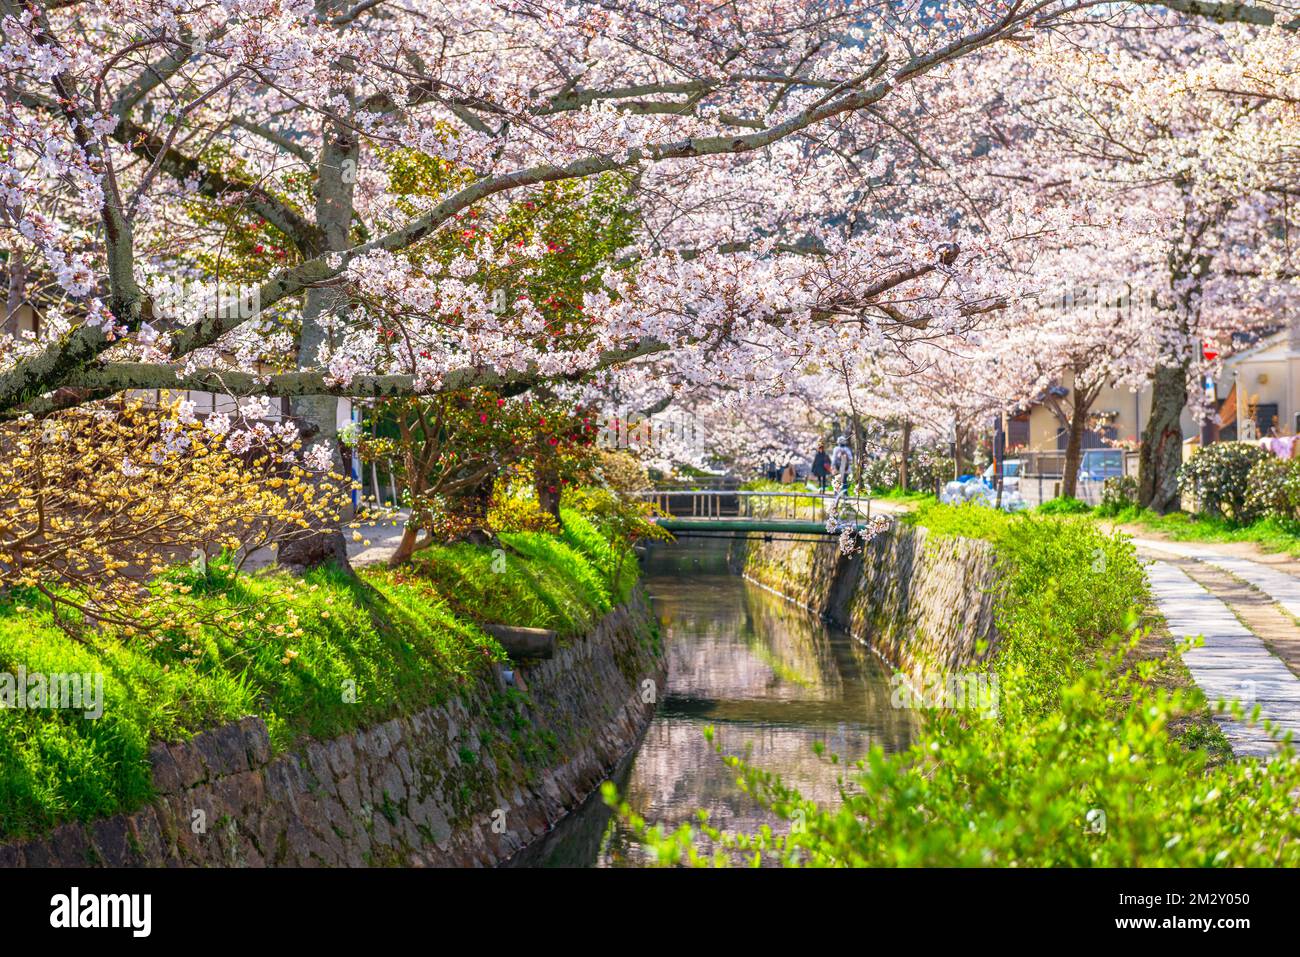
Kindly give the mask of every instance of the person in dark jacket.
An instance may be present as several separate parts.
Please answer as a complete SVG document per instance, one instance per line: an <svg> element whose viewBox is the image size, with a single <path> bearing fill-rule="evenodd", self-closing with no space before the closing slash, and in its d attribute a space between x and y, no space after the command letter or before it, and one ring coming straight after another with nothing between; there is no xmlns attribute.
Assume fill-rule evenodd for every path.
<svg viewBox="0 0 1300 957"><path fill-rule="evenodd" d="M816 454L811 465L811 474L818 480L821 492L825 493L826 489L827 479L830 473L830 460L825 450L824 443L819 443Z"/></svg>

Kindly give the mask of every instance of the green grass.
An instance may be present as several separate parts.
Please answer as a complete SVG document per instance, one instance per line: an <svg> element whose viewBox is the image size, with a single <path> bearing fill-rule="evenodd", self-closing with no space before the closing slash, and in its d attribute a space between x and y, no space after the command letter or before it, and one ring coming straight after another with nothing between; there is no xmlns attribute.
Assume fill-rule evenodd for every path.
<svg viewBox="0 0 1300 957"><path fill-rule="evenodd" d="M622 603L628 599L639 576L638 566L629 552L617 550L595 525L584 516L570 509L562 509L561 513L564 524L560 539L601 573L615 602Z"/></svg>
<svg viewBox="0 0 1300 957"><path fill-rule="evenodd" d="M1179 541L1224 542L1254 542L1265 550L1300 556L1300 524L1276 518L1266 518L1243 526L1226 519L1176 512L1163 515L1147 510L1130 507L1105 518L1119 524L1135 525Z"/></svg>
<svg viewBox="0 0 1300 957"><path fill-rule="evenodd" d="M911 511L898 517L905 524L923 526L933 534L942 536L976 538L999 542L1018 529L1028 529L1029 516L1024 513L1008 513L977 504L946 505L932 501L921 504Z"/></svg>
<svg viewBox="0 0 1300 957"><path fill-rule="evenodd" d="M167 575L172 584L189 589L173 628L131 639L111 630L87 632L80 643L58 627L33 594L0 594L0 672L103 674L103 717L88 721L79 710L0 709L0 839L38 833L65 821L90 819L137 807L152 796L147 750L153 740L181 740L201 730L254 714L265 719L278 752L307 737L326 738L446 700L505 657L502 648L476 624L490 621L554 629L571 636L590 626L633 586L637 566L631 558L617 588L592 556L610 548L580 516L572 516L573 528L562 537L533 533L504 534L504 568L491 548L461 545L432 549L403 570L367 569L354 579L336 571L316 571L301 579L274 570L244 576L215 561L204 579L187 568Z"/></svg>
<svg viewBox="0 0 1300 957"><path fill-rule="evenodd" d="M872 497L907 504L917 504L937 502L936 496L931 492L912 490L904 491L898 487L894 487L887 490L875 492Z"/></svg>
<svg viewBox="0 0 1300 957"><path fill-rule="evenodd" d="M442 595L458 615L483 622L554 630L566 637L587 631L599 617L612 607L610 588L598 569L584 556L561 539L544 533L504 533L500 537L506 548L497 552L466 544L436 546L418 554L410 572L413 584L428 586L434 594Z"/></svg>
<svg viewBox="0 0 1300 957"><path fill-rule="evenodd" d="M1080 515L1092 512L1092 507L1080 500L1070 497L1061 497L1046 501L1035 508L1036 513L1044 515Z"/></svg>

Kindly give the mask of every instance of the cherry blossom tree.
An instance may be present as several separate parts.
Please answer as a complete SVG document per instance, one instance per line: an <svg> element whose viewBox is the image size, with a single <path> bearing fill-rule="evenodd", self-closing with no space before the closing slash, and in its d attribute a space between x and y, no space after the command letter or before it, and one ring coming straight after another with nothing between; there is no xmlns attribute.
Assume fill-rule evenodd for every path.
<svg viewBox="0 0 1300 957"><path fill-rule="evenodd" d="M1004 243L995 266L1005 272L1007 305L1035 301L1043 290L1082 289L1122 290L1152 307L1137 324L1115 319L1112 336L1083 312L1060 323L1032 308L1018 317L1013 309L998 320L1011 352L1034 350L1038 368L1097 370L1073 400L1084 403L1105 378L1138 386L1133 360L1147 356L1154 402L1141 447L1142 502L1162 511L1177 502L1175 475L1181 456L1180 416L1185 406L1206 417L1200 383L1207 371L1201 344L1223 340L1234 331L1273 325L1295 296L1289 193L1294 182L1294 148L1276 135L1276 124L1294 113L1294 103L1245 94L1241 71L1258 62L1258 43L1273 49L1274 36L1239 26L1221 27L1143 11L1038 36L1034 42L991 51L954 67L956 94L975 109L947 111L948 121L985 131L982 144L963 161L963 192L985 208L984 218L1013 211L1039 226L1019 230L1026 241Z"/></svg>
<svg viewBox="0 0 1300 957"><path fill-rule="evenodd" d="M927 215L884 225L873 189L915 115L913 91L944 65L1088 6L1063 0L994 4L957 0L919 10L881 2L609 2L540 3L520 0L391 3L349 0L112 0L106 3L4 1L2 224L15 276L39 276L44 323L35 340L7 342L0 374L0 414L36 413L134 388L191 388L288 397L305 428L333 445L336 396L406 395L477 386L510 388L672 349L697 358L679 363L685 376L745 375L740 356L758 342L780 357L805 323L830 328L821 349L852 332L869 345L890 322L958 325L980 291L969 279L975 251L956 243L949 221ZM511 256L521 268L544 268L545 245L506 251L495 236L476 234L473 220L544 184L624 175L635 190L642 228L624 260L583 303L587 334L556 347L546 335L545 310L525 297L502 304L482 279ZM463 253L447 263L409 254L447 230L467 236ZM395 189L413 158L439 166L437 190ZM394 319L413 348L383 349L379 329ZM234 303L213 300L221 285L239 284ZM340 554L337 534L316 543L316 552ZM180 282L190 291L170 301L163 288Z"/></svg>

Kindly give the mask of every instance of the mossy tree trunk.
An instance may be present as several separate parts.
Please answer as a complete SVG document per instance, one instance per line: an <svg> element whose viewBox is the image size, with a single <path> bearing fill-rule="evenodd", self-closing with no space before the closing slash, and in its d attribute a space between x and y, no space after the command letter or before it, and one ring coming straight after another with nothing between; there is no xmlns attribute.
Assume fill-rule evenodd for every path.
<svg viewBox="0 0 1300 957"><path fill-rule="evenodd" d="M1181 415L1187 400L1187 364L1159 366L1153 378L1151 412L1143 432L1139 460L1139 505L1164 514L1178 506L1177 473L1182 461Z"/></svg>

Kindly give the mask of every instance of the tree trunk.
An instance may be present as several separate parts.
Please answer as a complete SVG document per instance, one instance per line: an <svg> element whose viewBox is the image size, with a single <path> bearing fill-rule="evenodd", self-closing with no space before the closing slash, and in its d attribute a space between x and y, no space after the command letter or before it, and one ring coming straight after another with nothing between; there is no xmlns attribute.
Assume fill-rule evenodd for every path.
<svg viewBox="0 0 1300 957"><path fill-rule="evenodd" d="M1062 497L1077 498L1077 485L1081 459L1083 435L1085 431L1088 406L1084 392L1078 386L1078 378L1076 374L1075 384L1072 390L1072 405L1065 459L1063 468Z"/></svg>
<svg viewBox="0 0 1300 957"><path fill-rule="evenodd" d="M347 250L354 207L354 189L359 149L356 133L339 122L326 128L320 155L316 203L316 222L321 229L326 251ZM307 290L297 354L297 365L300 370L314 368L318 363L319 350L328 337L321 321L346 309L346 299L333 287L314 287ZM346 476L337 435L338 398L332 396L316 395L293 398L291 412L309 438L304 440L307 445L325 442L331 451L332 469ZM330 563L347 566L346 543L340 526L321 527L281 550L280 563L304 570ZM350 96L350 90L339 90L344 96Z"/></svg>
<svg viewBox="0 0 1300 957"><path fill-rule="evenodd" d="M7 284L4 322L0 326L0 334L7 334L17 337L19 314L26 301L26 285L27 271L25 258L21 249L10 248L7 259Z"/></svg>
<svg viewBox="0 0 1300 957"><path fill-rule="evenodd" d="M408 522L404 527L402 535L397 548L388 561L388 567L393 568L404 564L410 560L414 553L419 533L419 528Z"/></svg>
<svg viewBox="0 0 1300 957"><path fill-rule="evenodd" d="M496 473L486 475L478 485L466 491L463 499L465 506L465 515L467 526L465 540L473 544L489 544L496 540L488 525L488 515L495 486Z"/></svg>
<svg viewBox="0 0 1300 957"><path fill-rule="evenodd" d="M561 487L559 479L544 472L535 474L534 488L540 508L554 519L557 525L562 524L560 515Z"/></svg>
<svg viewBox="0 0 1300 957"><path fill-rule="evenodd" d="M911 428L910 420L904 419L902 424L901 447L901 454L899 466L899 488L905 494L909 489L909 464Z"/></svg>
<svg viewBox="0 0 1300 957"><path fill-rule="evenodd" d="M1187 368L1185 364L1174 366L1161 365L1157 368L1153 380L1151 413L1143 433L1139 459L1139 504L1162 514L1178 506L1177 471L1181 464L1182 452L1181 414L1187 400Z"/></svg>

